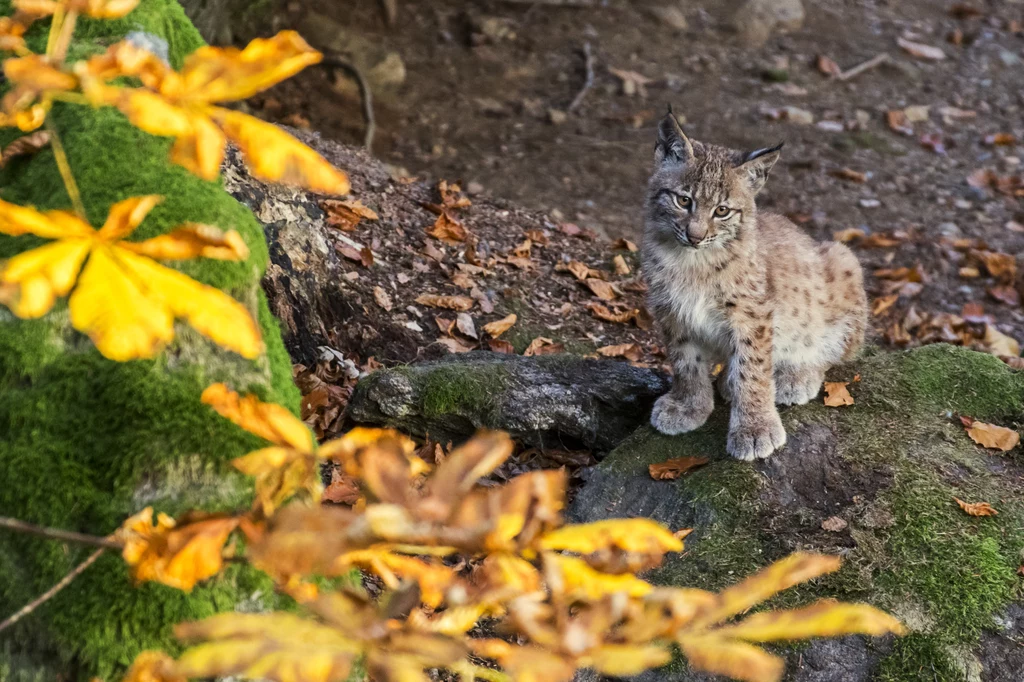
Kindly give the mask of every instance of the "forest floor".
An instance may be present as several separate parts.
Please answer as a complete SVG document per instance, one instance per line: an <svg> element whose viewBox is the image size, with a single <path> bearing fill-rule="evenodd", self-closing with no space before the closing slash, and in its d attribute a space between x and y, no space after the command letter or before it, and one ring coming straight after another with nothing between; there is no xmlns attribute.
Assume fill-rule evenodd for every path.
<svg viewBox="0 0 1024 682"><path fill-rule="evenodd" d="M381 50L396 52L404 65L404 83L377 93L375 155L391 167L393 175L459 182L471 199L485 194L510 211L456 209L453 213L477 239L484 263L424 234L381 235L365 222L366 238L397 256L379 261L401 266L346 285L365 289L367 324L373 323L371 291L383 284L395 311L376 310L380 318L406 314L422 330L424 310L441 318L440 326L456 320L456 311L412 309L419 294L468 295L477 283L454 275L484 279L492 314L469 313L478 327L514 311L520 320L507 337L520 354L539 336L579 351L637 343L626 358L658 364L658 339L643 316L636 258L618 238L640 241L642 199L658 120L670 101L692 137L749 150L783 139L787 147L760 200L761 207L788 215L816 238L847 240L866 268L876 342L893 348L943 340L1018 356L1013 339L1024 340L1024 321L1015 256L1024 252L1024 3L840 0L809 3L802 30L772 36L763 47L744 46L729 25L731 3L679 3L685 25L665 19L666 2L611 0L584 9L525 2L398 2L397 22L388 27L375 0L338 3L317 0L285 6L277 23L309 33L338 25ZM318 131L327 138L358 145L364 130L352 85L313 67L254 101L256 111L269 118ZM438 331L432 320L420 339L425 344L439 336L454 351L480 345L457 326ZM378 359L403 363L417 357L409 340L393 344L377 335ZM831 62L846 70L882 54L889 60L846 81L827 75ZM579 281L563 268L579 260L616 285L608 292L586 270ZM586 81L585 45L593 56L593 82L575 111L566 111ZM628 323L599 322L597 304L624 316L641 309ZM532 253L514 252L533 233ZM436 217L423 209L424 231ZM528 218L513 205L543 213Z"/></svg>

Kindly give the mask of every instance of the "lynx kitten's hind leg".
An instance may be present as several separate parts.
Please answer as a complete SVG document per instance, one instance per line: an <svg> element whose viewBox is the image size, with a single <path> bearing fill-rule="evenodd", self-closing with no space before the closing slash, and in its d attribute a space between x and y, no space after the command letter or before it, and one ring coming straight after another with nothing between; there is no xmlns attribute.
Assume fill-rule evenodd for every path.
<svg viewBox="0 0 1024 682"><path fill-rule="evenodd" d="M775 378L776 392L775 403L783 405L802 405L808 403L817 396L821 389L824 379L825 372L823 368L811 367L796 367L784 365L775 368Z"/></svg>

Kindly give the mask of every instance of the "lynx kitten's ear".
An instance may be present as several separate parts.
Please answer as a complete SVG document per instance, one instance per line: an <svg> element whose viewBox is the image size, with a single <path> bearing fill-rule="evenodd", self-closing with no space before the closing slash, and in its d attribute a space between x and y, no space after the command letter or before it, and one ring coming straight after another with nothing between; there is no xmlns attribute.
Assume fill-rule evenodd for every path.
<svg viewBox="0 0 1024 682"><path fill-rule="evenodd" d="M754 194L758 193L764 186L771 170L780 157L784 142L773 147L760 149L746 154L736 168L740 172L746 174L752 190Z"/></svg>
<svg viewBox="0 0 1024 682"><path fill-rule="evenodd" d="M655 156L656 163L672 162L685 164L691 162L695 156L693 146L683 131L677 119L669 106L669 111L661 121L658 128L658 137L656 145Z"/></svg>

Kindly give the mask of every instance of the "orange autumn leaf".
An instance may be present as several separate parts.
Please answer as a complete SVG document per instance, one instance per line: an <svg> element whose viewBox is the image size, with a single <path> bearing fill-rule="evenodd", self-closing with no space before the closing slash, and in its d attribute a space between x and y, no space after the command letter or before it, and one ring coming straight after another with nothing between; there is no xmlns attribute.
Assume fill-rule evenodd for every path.
<svg viewBox="0 0 1024 682"><path fill-rule="evenodd" d="M446 588L454 582L455 575L451 568L439 563L427 561L393 552L386 546L375 546L367 549L347 552L338 557L333 566L331 572L336 575L343 575L353 567L368 569L380 578L389 589L397 589L404 578L419 583L422 603L435 609L443 602Z"/></svg>
<svg viewBox="0 0 1024 682"><path fill-rule="evenodd" d="M709 460L704 457L680 457L667 460L663 462L650 464L648 468L650 477L655 480L674 480L693 469L698 468L707 464Z"/></svg>
<svg viewBox="0 0 1024 682"><path fill-rule="evenodd" d="M117 43L106 52L75 67L85 94L94 103L116 106L136 126L153 135L175 137L170 160L202 178L212 180L218 175L228 138L239 147L252 174L263 180L300 186L311 191L345 195L349 190L348 178L311 149L276 126L239 112L212 105L245 99L320 61L322 56L293 31L282 31L270 39L254 39L245 49L202 47L189 56L180 72L173 71L144 49L128 42ZM108 82L122 76L137 76L142 82L142 88L111 86Z"/></svg>
<svg viewBox="0 0 1024 682"><path fill-rule="evenodd" d="M973 421L966 428L968 434L974 442L987 448L1007 452L1017 446L1020 441L1020 434L1015 430L1000 426L983 422Z"/></svg>
<svg viewBox="0 0 1024 682"><path fill-rule="evenodd" d="M16 9L29 15L40 16L49 16L60 10L65 13L73 11L97 19L114 19L123 17L132 11L139 4L139 0L14 0L13 5Z"/></svg>
<svg viewBox="0 0 1024 682"><path fill-rule="evenodd" d="M650 519L644 518L630 518L628 519L611 519L584 524L567 525L547 533L537 540L536 547L542 550L559 550L582 554L588 554L604 549L615 548L630 552L662 555L667 552L682 552L683 542L662 525Z"/></svg>
<svg viewBox="0 0 1024 682"><path fill-rule="evenodd" d="M564 349L563 344L554 342L552 339L545 337L538 337L533 339L524 351L523 355L527 357L538 356L561 353Z"/></svg>
<svg viewBox="0 0 1024 682"><path fill-rule="evenodd" d="M831 407L840 407L854 404L854 400L847 388L850 382L825 382L824 387L826 394L824 401L824 405Z"/></svg>
<svg viewBox="0 0 1024 682"><path fill-rule="evenodd" d="M427 232L428 235L450 244L464 242L467 237L467 232L464 226L446 211L442 211L438 216L431 228Z"/></svg>
<svg viewBox="0 0 1024 682"><path fill-rule="evenodd" d="M3 60L3 69L6 79L14 85L0 100L0 127L8 127L15 126L26 132L39 128L43 123L47 114L52 106L53 96L57 93L71 91L78 87L79 79L54 65L44 55L28 54L22 57Z"/></svg>
<svg viewBox="0 0 1024 682"><path fill-rule="evenodd" d="M626 323L637 318L640 313L639 309L631 309L620 312L614 312L604 305L595 302L591 302L586 305L595 317L604 321L616 323Z"/></svg>
<svg viewBox="0 0 1024 682"><path fill-rule="evenodd" d="M597 349L597 353L605 357L613 358L616 357L621 357L634 362L638 362L643 356L643 352L639 345L635 343L620 344L601 347Z"/></svg>
<svg viewBox="0 0 1024 682"><path fill-rule="evenodd" d="M124 242L162 197L153 195L127 199L112 206L105 224L99 231L75 215L65 211L40 211L0 201L0 233L11 235L29 234L57 240L17 255L0 264L0 300L20 318L38 318L50 311L58 297L69 295L71 326L89 336L103 355L117 361L152 357L174 338L174 319L182 319L211 340L250 359L258 356L263 348L259 328L245 307L218 289L196 282L182 273L154 262L151 258L176 259L200 256L225 260L245 260L249 251L237 232L224 233L210 226L185 225L170 233L140 242Z"/></svg>
<svg viewBox="0 0 1024 682"><path fill-rule="evenodd" d="M467 296L458 295L454 296L446 296L430 294L422 294L415 299L415 302L425 306L442 308L459 311L468 311L474 306L474 300Z"/></svg>
<svg viewBox="0 0 1024 682"><path fill-rule="evenodd" d="M325 200L319 205L327 214L328 225L346 231L352 231L364 220L376 221L380 219L378 214L358 201Z"/></svg>
<svg viewBox="0 0 1024 682"><path fill-rule="evenodd" d="M985 502L969 503L954 497L954 499L957 503L968 515L975 516L993 516L998 515L998 511L992 507L989 503Z"/></svg>
<svg viewBox="0 0 1024 682"><path fill-rule="evenodd" d="M599 298L606 301L613 301L618 295L613 286L609 282L591 277L585 280L584 284Z"/></svg>
<svg viewBox="0 0 1024 682"><path fill-rule="evenodd" d="M121 682L187 682L186 678L175 669L175 661L166 653L159 651L144 651L138 655Z"/></svg>
<svg viewBox="0 0 1024 682"><path fill-rule="evenodd" d="M517 315L513 313L501 319L484 325L483 330L493 338L498 338L515 324L517 320Z"/></svg>
<svg viewBox="0 0 1024 682"><path fill-rule="evenodd" d="M153 524L153 508L148 507L128 519L114 535L123 543L122 556L130 568L134 579L139 582L154 581L189 592L195 584L219 573L223 565L223 547L228 537L238 525L239 519L231 517L215 517L199 520L179 526L174 519L161 512Z"/></svg>
<svg viewBox="0 0 1024 682"><path fill-rule="evenodd" d="M13 17L0 17L0 51L13 52L21 56L26 55L29 51L24 39L24 34L28 29L27 22L23 22Z"/></svg>

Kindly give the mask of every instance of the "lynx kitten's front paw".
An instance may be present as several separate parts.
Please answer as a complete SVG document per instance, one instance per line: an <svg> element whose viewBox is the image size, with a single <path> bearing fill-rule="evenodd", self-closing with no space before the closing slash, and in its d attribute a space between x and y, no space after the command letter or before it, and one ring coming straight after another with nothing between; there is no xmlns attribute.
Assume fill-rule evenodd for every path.
<svg viewBox="0 0 1024 682"><path fill-rule="evenodd" d="M786 442L786 433L777 411L773 410L769 413L737 420L734 416L727 442L727 449L728 453L739 460L748 461L767 458L777 449L781 448Z"/></svg>
<svg viewBox="0 0 1024 682"><path fill-rule="evenodd" d="M713 410L713 397L696 397L690 396L684 399L678 399L667 393L657 400L654 406L651 417L651 425L660 432L667 435L677 435L695 430L704 424Z"/></svg>

